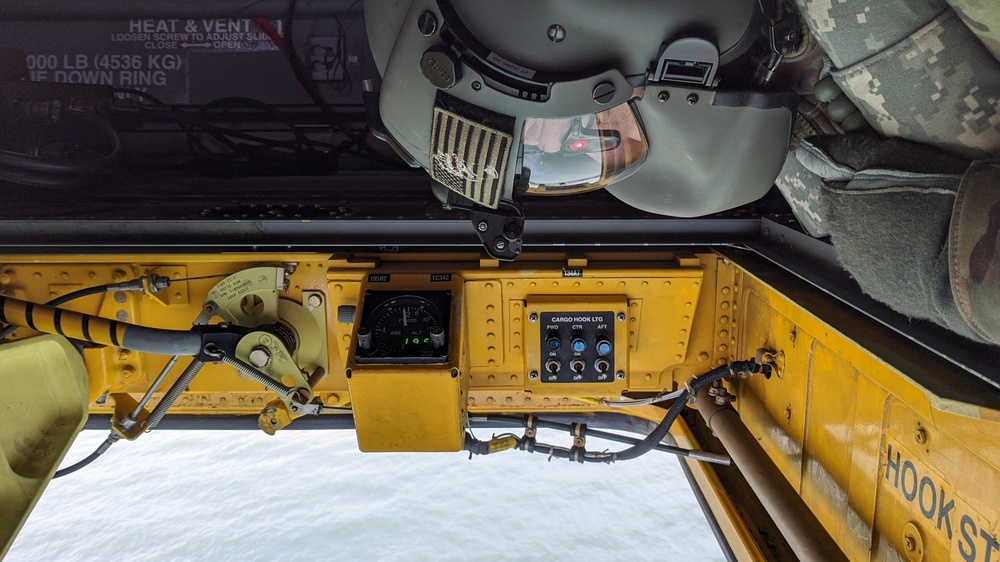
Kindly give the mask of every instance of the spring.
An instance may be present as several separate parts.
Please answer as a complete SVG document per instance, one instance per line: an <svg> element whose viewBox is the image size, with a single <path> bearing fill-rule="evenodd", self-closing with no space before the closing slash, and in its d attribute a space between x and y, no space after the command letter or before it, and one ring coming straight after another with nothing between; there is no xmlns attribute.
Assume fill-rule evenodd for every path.
<svg viewBox="0 0 1000 562"><path fill-rule="evenodd" d="M283 398L288 398L294 393L294 389L288 387L264 374L252 366L237 358L227 354L222 354L220 358L221 362L235 368L240 374L249 379L257 382L263 385Z"/></svg>
<svg viewBox="0 0 1000 562"><path fill-rule="evenodd" d="M197 359L193 359L186 369L178 378L153 410L145 422L146 429L151 430L159 423L169 409L203 367L205 363Z"/></svg>

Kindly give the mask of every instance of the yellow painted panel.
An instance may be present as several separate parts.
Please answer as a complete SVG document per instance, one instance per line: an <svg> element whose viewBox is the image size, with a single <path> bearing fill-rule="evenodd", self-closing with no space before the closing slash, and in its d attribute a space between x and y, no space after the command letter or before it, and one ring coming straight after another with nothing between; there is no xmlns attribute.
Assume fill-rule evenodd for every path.
<svg viewBox="0 0 1000 562"><path fill-rule="evenodd" d="M742 341L757 343L740 346L740 357L753 357L758 347L784 351L785 367L769 379L754 377L741 381L741 390L736 405L753 433L760 439L760 443L795 489L800 489L802 472L802 445L807 417L806 404L810 374L810 345L801 338L795 325L769 303L770 296L753 288L745 289L743 311L734 306L733 315L743 327Z"/></svg>
<svg viewBox="0 0 1000 562"><path fill-rule="evenodd" d="M884 440L882 444L878 495L877 524L887 541L900 549L905 549L906 533L900 522L910 522L919 534L927 560L949 559L988 560L1000 556L1000 534L997 525L1000 521L1000 505L996 491L1000 489L1000 469L983 458L979 451L995 448L996 434L986 439L960 443L949 434L946 428L922 416L899 400L891 399L888 405Z"/></svg>
<svg viewBox="0 0 1000 562"><path fill-rule="evenodd" d="M871 512L860 512L848 493L862 491L852 480L855 459L854 446L864 447L866 443L857 439L855 433L859 426L856 413L861 376L849 363L818 341L812 338L809 369L810 381L806 411L807 418L803 462L803 473L800 495L823 522L831 535L837 539L849 557L856 559L865 556L870 547ZM866 490L870 495L874 490L870 488ZM791 376L790 370L784 376Z"/></svg>
<svg viewBox="0 0 1000 562"><path fill-rule="evenodd" d="M504 364L504 334L508 332L504 325L502 284L498 281L470 281L465 284L464 289L466 304L465 327L470 349L476 351L470 354L471 367L493 367Z"/></svg>
<svg viewBox="0 0 1000 562"><path fill-rule="evenodd" d="M457 371L439 370L397 368L352 374L349 382L351 399L360 449L365 452L410 452L414 451L445 452L462 450L464 435L464 396Z"/></svg>

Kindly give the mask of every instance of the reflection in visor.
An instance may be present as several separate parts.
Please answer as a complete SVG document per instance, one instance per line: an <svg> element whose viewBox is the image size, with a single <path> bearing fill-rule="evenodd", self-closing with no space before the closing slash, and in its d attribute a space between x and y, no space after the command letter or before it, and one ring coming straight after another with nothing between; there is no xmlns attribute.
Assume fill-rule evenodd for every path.
<svg viewBox="0 0 1000 562"><path fill-rule="evenodd" d="M626 103L599 113L559 119L529 118L525 120L522 132L523 167L528 175L528 193L543 194L564 194L584 192L600 188L631 175L645 159L648 146L631 104Z"/></svg>

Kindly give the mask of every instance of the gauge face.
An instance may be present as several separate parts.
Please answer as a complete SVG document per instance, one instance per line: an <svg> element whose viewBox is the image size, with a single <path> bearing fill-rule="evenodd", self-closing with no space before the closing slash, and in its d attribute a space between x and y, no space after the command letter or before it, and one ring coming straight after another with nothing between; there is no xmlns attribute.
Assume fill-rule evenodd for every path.
<svg viewBox="0 0 1000 562"><path fill-rule="evenodd" d="M440 331L443 327L441 311L436 305L423 297L412 295L405 295L392 298L382 303L373 310L368 323L372 336L373 346L384 355L393 357L418 355L422 352L432 348L431 332L432 328Z"/></svg>

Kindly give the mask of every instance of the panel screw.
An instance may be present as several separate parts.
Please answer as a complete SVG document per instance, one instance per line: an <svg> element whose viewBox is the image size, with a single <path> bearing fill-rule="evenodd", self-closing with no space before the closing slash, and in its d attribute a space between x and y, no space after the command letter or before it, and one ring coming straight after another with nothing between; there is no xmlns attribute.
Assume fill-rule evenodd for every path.
<svg viewBox="0 0 1000 562"><path fill-rule="evenodd" d="M594 101L600 104L607 104L613 100L616 90L614 85L610 82L601 82L595 86L592 93Z"/></svg>
<svg viewBox="0 0 1000 562"><path fill-rule="evenodd" d="M618 380L624 380L626 375L625 375L624 371L617 371L614 377Z"/></svg>
<svg viewBox="0 0 1000 562"><path fill-rule="evenodd" d="M478 81L472 81L471 86L474 91L478 91L480 90L482 86L480 82Z"/></svg>
<svg viewBox="0 0 1000 562"><path fill-rule="evenodd" d="M534 370L530 371L528 376L530 380L536 380L539 378L539 374L537 370Z"/></svg>
<svg viewBox="0 0 1000 562"><path fill-rule="evenodd" d="M494 244L494 248L499 251L501 251L505 250L507 246L507 242L503 239L499 238L495 240Z"/></svg>
<svg viewBox="0 0 1000 562"><path fill-rule="evenodd" d="M558 24L553 24L548 27L547 32L547 36L551 42L558 43L564 40L566 36L566 31L564 27Z"/></svg>
<svg viewBox="0 0 1000 562"><path fill-rule="evenodd" d="M687 102L689 105L693 105L697 104L699 100L699 96L696 94L692 93L687 96Z"/></svg>
<svg viewBox="0 0 1000 562"><path fill-rule="evenodd" d="M532 322L537 322L538 320L538 314L535 312L531 312L529 315L529 321Z"/></svg>
<svg viewBox="0 0 1000 562"><path fill-rule="evenodd" d="M271 358L269 350L266 347L258 346L251 350L248 356L248 362L255 367L262 368L268 364Z"/></svg>
<svg viewBox="0 0 1000 562"><path fill-rule="evenodd" d="M905 547L907 551L914 551L916 548L916 541L914 536L907 534L905 537Z"/></svg>
<svg viewBox="0 0 1000 562"><path fill-rule="evenodd" d="M923 428L918 428L915 433L915 439L917 443L921 444L925 444L927 441L927 431Z"/></svg>
<svg viewBox="0 0 1000 562"><path fill-rule="evenodd" d="M437 26L437 21L433 13L425 11L418 16L417 24L420 33L425 36L429 36L435 33Z"/></svg>
<svg viewBox="0 0 1000 562"><path fill-rule="evenodd" d="M320 295L314 294L308 297L308 306L312 309L319 308L322 304L322 298Z"/></svg>
<svg viewBox="0 0 1000 562"><path fill-rule="evenodd" d="M479 232L486 232L488 229L488 223L484 220L485 221L481 221L477 224L477 228Z"/></svg>
<svg viewBox="0 0 1000 562"><path fill-rule="evenodd" d="M618 312L616 316L617 321L622 322L626 321L626 316L624 312Z"/></svg>
<svg viewBox="0 0 1000 562"><path fill-rule="evenodd" d="M658 94L658 98L660 102L665 102L670 99L668 98L670 97L669 92L665 91L663 91Z"/></svg>

